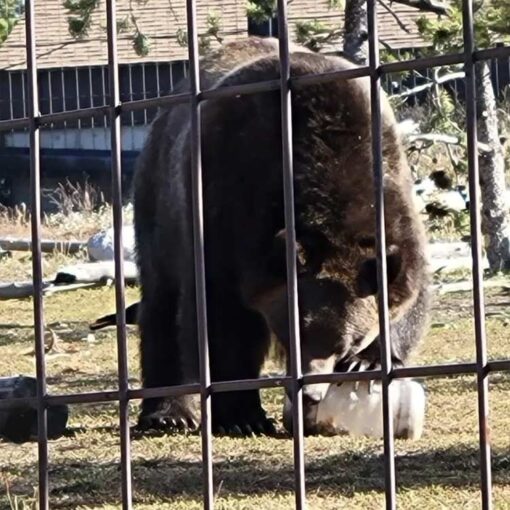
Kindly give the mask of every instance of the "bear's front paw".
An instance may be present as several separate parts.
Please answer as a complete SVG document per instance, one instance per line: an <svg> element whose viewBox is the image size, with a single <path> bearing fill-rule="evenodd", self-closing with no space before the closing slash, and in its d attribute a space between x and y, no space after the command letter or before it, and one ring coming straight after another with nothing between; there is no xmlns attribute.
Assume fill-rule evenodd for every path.
<svg viewBox="0 0 510 510"><path fill-rule="evenodd" d="M142 412L138 420L137 429L144 432L151 430L170 432L190 432L198 430L200 423L198 402L200 401L196 395L188 395L177 397L170 397L163 399L154 412Z"/></svg>
<svg viewBox="0 0 510 510"><path fill-rule="evenodd" d="M276 433L275 420L265 417L249 422L240 418L237 423L229 421L227 422L213 424L213 434L221 436L228 436L241 437L259 435L275 435Z"/></svg>
<svg viewBox="0 0 510 510"><path fill-rule="evenodd" d="M266 435L276 435L275 421L267 417L265 412L258 402L253 402L250 406L251 395L245 395L244 398L238 398L241 396L230 394L218 394L213 396L212 407L212 425L213 433L217 435L241 436Z"/></svg>

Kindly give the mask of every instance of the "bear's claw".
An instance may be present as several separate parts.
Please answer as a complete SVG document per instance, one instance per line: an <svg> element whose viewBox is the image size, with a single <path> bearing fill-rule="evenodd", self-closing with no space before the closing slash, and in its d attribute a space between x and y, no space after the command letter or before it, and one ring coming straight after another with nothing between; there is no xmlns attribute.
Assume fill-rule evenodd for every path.
<svg viewBox="0 0 510 510"><path fill-rule="evenodd" d="M192 432L198 430L199 426L199 421L197 417L196 403L192 399L188 399L179 397L164 399L154 412L146 413L142 412L139 418L138 423L136 428L141 431L155 430L169 432Z"/></svg>

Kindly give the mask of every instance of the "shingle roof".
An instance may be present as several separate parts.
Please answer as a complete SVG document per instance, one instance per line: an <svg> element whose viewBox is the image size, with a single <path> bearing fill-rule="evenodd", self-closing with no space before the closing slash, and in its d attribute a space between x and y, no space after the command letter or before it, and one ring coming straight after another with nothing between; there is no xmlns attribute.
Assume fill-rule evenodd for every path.
<svg viewBox="0 0 510 510"><path fill-rule="evenodd" d="M394 49L407 49L428 46L419 33L416 24L417 19L422 16L433 17L438 17L431 13L426 14L414 8L395 3L386 2L390 12L379 5L378 10L378 23L379 39L383 47L388 46ZM327 26L341 28L344 24L344 13L338 7L329 8L330 1L320 0L293 0L289 6L289 19L291 34L296 22L302 22L308 20L315 19ZM341 43L336 43L336 47L341 47Z"/></svg>
<svg viewBox="0 0 510 510"><path fill-rule="evenodd" d="M107 47L105 2L101 2L100 7L94 14L89 32L82 40L73 39L68 30L68 11L62 6L62 0L40 0L35 2L37 59L39 68L72 67L107 64ZM132 1L134 12L142 32L150 36L151 50L147 57L139 57L132 48L132 40L129 33L118 34L118 54L120 63L151 62L186 59L188 50L177 43L177 33L179 29L186 30L185 0L150 0L145 4ZM415 20L423 14L415 9L393 3L391 8L407 30L403 30L392 14L383 9L379 8L379 32L381 42L395 49L417 47L426 45L416 30ZM208 14L216 14L220 19L222 35L226 40L247 35L246 0L202 0L197 2L197 14L198 32L203 33L206 29ZM293 0L289 5L289 21L292 34L297 21L316 19L330 26L339 27L343 26L343 14L339 8L329 8L329 0ZM21 19L0 50L0 69L25 69L25 24ZM117 0L117 19L121 20L130 15L130 0Z"/></svg>
<svg viewBox="0 0 510 510"><path fill-rule="evenodd" d="M62 0L40 0L35 2L37 61L40 68L99 65L107 63L106 2L102 1L97 11L93 14L92 23L87 36L80 40L74 39L69 33L67 20L69 13L62 4ZM137 55L132 47L132 40L129 33L118 34L118 57L120 63L167 61L187 58L187 49L177 43L177 33L179 29L186 30L185 0L149 0L146 4L124 0L117 0L117 20L122 20L129 16L131 3L141 31L150 37L151 47L149 55L144 58ZM211 0L198 2L197 17L198 32L203 33L206 29L208 13L218 15L221 20L222 34L227 39L247 34L246 6L244 0ZM16 69L25 68L25 22L20 20L0 50L0 69Z"/></svg>

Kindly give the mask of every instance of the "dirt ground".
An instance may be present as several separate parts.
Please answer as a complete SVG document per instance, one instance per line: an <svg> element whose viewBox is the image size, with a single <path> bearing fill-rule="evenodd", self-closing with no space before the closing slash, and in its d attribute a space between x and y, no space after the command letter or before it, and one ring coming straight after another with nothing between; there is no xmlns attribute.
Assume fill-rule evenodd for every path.
<svg viewBox="0 0 510 510"><path fill-rule="evenodd" d="M425 431L420 441L396 441L396 463L398 487L398 507L404 509L480 509L477 400L475 376L431 378L423 381L427 392L427 409ZM103 509L120 508L120 441L116 403L104 405L75 405L71 407L68 435L49 444L50 507L57 509ZM114 289L104 288L51 295L45 299L45 324L57 333L58 341L47 356L48 389L51 394L115 389L117 384L117 355L114 329L89 336L88 323L101 314L114 310ZM293 508L293 441L282 433L276 438L215 438L213 442L216 509L280 510ZM384 508L383 445L379 440L338 436L306 438L305 442L307 499L310 509L360 509L366 510ZM134 507L138 509L202 509L201 442L198 435L134 436L131 445ZM471 292L460 292L436 296L430 332L415 356L412 363L425 364L475 360L475 351ZM508 373L495 373L490 376L490 415L494 504L497 509L510 509L510 377ZM32 300L26 299L0 302L0 375L34 374ZM0 509L32 509L37 481L37 443L18 445L0 441ZM489 354L491 359L508 358L510 353L510 297L509 286L488 289L486 313ZM29 256L0 262L2 280L26 276L30 269ZM130 328L128 334L130 382L132 388L139 387L136 328ZM263 391L264 405L275 418L281 420L282 390L272 389ZM48 275L63 261L58 258L48 256L43 267ZM135 423L139 401L131 402L131 423ZM138 289L127 288L128 304L138 297ZM266 370L272 371L276 368L269 362Z"/></svg>

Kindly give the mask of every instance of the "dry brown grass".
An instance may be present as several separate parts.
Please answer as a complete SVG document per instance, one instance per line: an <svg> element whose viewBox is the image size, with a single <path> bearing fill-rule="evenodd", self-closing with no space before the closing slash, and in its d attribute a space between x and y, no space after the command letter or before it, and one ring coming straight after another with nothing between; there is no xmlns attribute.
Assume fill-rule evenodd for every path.
<svg viewBox="0 0 510 510"><path fill-rule="evenodd" d="M474 509L480 507L476 385L473 375L427 380L428 403L426 429L423 438L415 442L397 441L398 506L404 509ZM50 508L95 509L120 508L119 432L116 403L105 405L72 405L68 436L50 442ZM45 301L45 322L59 335L58 349L46 356L49 392L70 393L116 388L117 375L116 340L113 330L98 332L92 342L88 335L87 323L114 308L114 291L110 287L49 296ZM217 509L285 510L293 507L292 441L282 434L276 438L237 439L214 438L214 481ZM379 440L345 437L315 437L306 439L306 473L309 508L322 510L353 509L366 510L382 508L384 496L382 444ZM199 435L135 436L132 443L133 498L137 509L201 509L201 445ZM426 341L414 358L418 364L474 359L471 295L459 293L441 297L435 307L432 327ZM2 302L0 309L0 375L34 374L32 318L32 301L27 299ZM493 374L490 379L490 393L495 509L510 508L510 406L508 397L510 378L507 374ZM37 444L0 444L0 508L12 508L16 497L19 510L33 508L34 489L37 485ZM509 357L510 347L508 332L510 297L498 288L488 295L488 335L491 358ZM134 388L139 385L136 328L128 331L130 383ZM272 389L263 392L264 405L276 419L281 419L282 390ZM138 298L137 288L128 288L128 303ZM131 402L131 421L136 419L138 402ZM47 267L53 264L52 257L47 257Z"/></svg>
<svg viewBox="0 0 510 510"><path fill-rule="evenodd" d="M49 201L57 211L42 215L42 237L50 239L70 239L85 240L91 235L112 225L112 206L106 202L102 193L95 187L88 183L82 184L66 181L60 185L48 195ZM13 208L7 208L0 206L0 237L9 237L7 236L30 238L31 232L31 217L29 209L25 203ZM130 204L123 208L125 222L130 222L132 218L132 208Z"/></svg>

